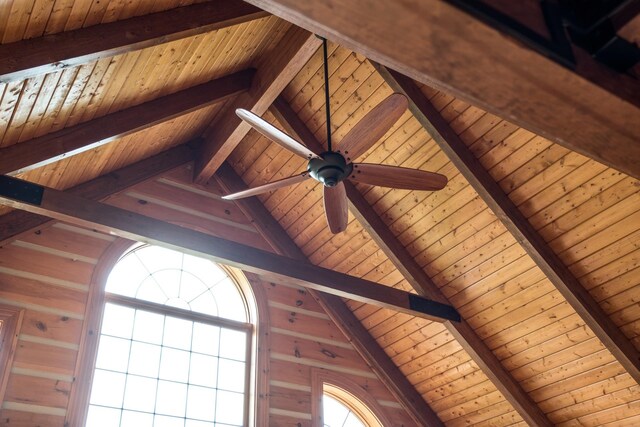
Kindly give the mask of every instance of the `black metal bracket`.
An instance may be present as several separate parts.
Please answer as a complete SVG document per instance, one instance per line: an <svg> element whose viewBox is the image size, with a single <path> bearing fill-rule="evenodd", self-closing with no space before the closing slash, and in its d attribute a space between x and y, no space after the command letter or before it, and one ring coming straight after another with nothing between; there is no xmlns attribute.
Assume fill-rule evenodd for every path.
<svg viewBox="0 0 640 427"><path fill-rule="evenodd" d="M39 206L41 204L44 191L44 188L40 185L21 180L5 175L0 175L0 196L6 197L17 201Z"/></svg>

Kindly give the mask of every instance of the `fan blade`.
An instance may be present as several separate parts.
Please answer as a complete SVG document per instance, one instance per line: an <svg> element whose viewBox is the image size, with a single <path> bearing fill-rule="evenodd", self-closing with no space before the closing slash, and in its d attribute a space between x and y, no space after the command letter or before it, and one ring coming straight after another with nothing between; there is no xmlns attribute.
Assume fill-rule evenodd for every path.
<svg viewBox="0 0 640 427"><path fill-rule="evenodd" d="M354 163L352 172L349 178L355 181L373 185L401 189L431 191L439 190L445 187L448 181L446 176L437 173L394 166L376 164Z"/></svg>
<svg viewBox="0 0 640 427"><path fill-rule="evenodd" d="M294 153L308 160L308 159L320 157L313 152L284 132L264 120L250 111L243 109L236 109L236 113L240 118L248 123L256 130L268 138Z"/></svg>
<svg viewBox="0 0 640 427"><path fill-rule="evenodd" d="M340 144L338 151L344 155L348 160L355 160L384 135L402 115L406 110L408 106L408 102L405 96L398 93L394 93L388 97L368 113L345 135Z"/></svg>
<svg viewBox="0 0 640 427"><path fill-rule="evenodd" d="M273 190L298 183L310 178L308 172L305 172L298 175L272 182L256 187L221 197L226 200L235 200L261 194Z"/></svg>
<svg viewBox="0 0 640 427"><path fill-rule="evenodd" d="M348 202L345 188L343 182L339 182L335 187L328 187L324 186L324 205L326 218L330 231L334 234L340 233L346 229L348 220Z"/></svg>

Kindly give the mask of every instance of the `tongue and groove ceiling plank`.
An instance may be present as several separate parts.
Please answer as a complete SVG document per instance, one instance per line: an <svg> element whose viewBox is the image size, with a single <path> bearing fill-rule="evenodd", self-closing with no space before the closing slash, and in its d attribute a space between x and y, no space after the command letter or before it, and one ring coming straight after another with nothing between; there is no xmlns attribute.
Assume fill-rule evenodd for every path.
<svg viewBox="0 0 640 427"><path fill-rule="evenodd" d="M314 35L296 26L292 26L284 36L274 53L261 63L248 93L241 95L226 107L225 111L216 118L207 132L203 135L205 142L201 149L194 173L194 180L199 184L205 183L238 145L250 130L250 126L235 114L236 108L243 108L251 111L259 116L263 115L276 98L305 65L321 44L321 40Z"/></svg>
<svg viewBox="0 0 640 427"><path fill-rule="evenodd" d="M634 379L640 384L640 353L610 318L554 252L490 175L483 167L411 79L396 72L391 71L382 66L378 66L378 70L383 76L386 82L396 90L405 94L409 100L409 108L419 121L428 131L457 168L550 280L587 324Z"/></svg>
<svg viewBox="0 0 640 427"><path fill-rule="evenodd" d="M446 298L400 242L397 239L351 182L344 182L349 202L349 209L375 242L416 291L423 296L445 304L449 304ZM510 374L483 341L463 319L460 323L446 322L445 326L450 331L465 350L517 411L523 419L532 425L545 426L553 425L546 416ZM316 153L325 151L313 134L291 108L284 98L278 96L271 110L275 117L289 134L298 136L299 140Z"/></svg>
<svg viewBox="0 0 640 427"><path fill-rule="evenodd" d="M368 0L327 2L300 2L293 0L248 0L253 4L303 28L317 33L390 68L437 89L445 91L471 104L476 105L572 150L576 151L640 179L640 126L640 108L624 100L480 22L450 4L441 1L373 2ZM635 84L635 98L639 92Z"/></svg>
<svg viewBox="0 0 640 427"><path fill-rule="evenodd" d="M100 59L150 47L212 31L268 16L268 13L238 0L221 0L214 2L206 2L142 16L41 37L0 45L0 83L6 83L60 70Z"/></svg>
<svg viewBox="0 0 640 427"><path fill-rule="evenodd" d="M444 425L434 412L403 374L395 365L351 311L340 297L310 290L313 296L320 304L338 327L361 355L413 419L420 425L431 427ZM235 200L236 205L252 220L261 234L278 253L305 262L309 262L307 258L265 207L257 198ZM232 193L246 189L242 179L229 164L225 163L218 170L215 177L218 182L227 192Z"/></svg>

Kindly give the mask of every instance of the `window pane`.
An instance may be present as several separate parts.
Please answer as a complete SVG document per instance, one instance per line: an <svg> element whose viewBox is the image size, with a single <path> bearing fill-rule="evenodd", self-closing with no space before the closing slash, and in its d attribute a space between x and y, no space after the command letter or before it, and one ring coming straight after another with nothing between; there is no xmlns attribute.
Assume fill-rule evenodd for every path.
<svg viewBox="0 0 640 427"><path fill-rule="evenodd" d="M220 328L218 327L200 323L195 323L194 326L192 351L212 355L217 355L219 347Z"/></svg>
<svg viewBox="0 0 640 427"><path fill-rule="evenodd" d="M153 414L130 411L124 410L122 414L122 419L120 427L153 427Z"/></svg>
<svg viewBox="0 0 640 427"><path fill-rule="evenodd" d="M187 417L189 418L208 421L215 421L216 390L214 389L195 386L190 385L188 390L187 413Z"/></svg>
<svg viewBox="0 0 640 427"><path fill-rule="evenodd" d="M189 375L189 383L199 385L210 387L216 387L217 381L217 371L218 373L217 365L218 359L214 357L197 354L192 354L191 363L191 367Z"/></svg>
<svg viewBox="0 0 640 427"><path fill-rule="evenodd" d="M159 414L169 415L181 417L185 417L186 398L187 384L178 383L160 380L158 383L156 406L155 412Z"/></svg>
<svg viewBox="0 0 640 427"><path fill-rule="evenodd" d="M156 415L154 419L154 427L184 427L184 418L180 418L158 415Z"/></svg>
<svg viewBox="0 0 640 427"><path fill-rule="evenodd" d="M191 335L193 322L171 317L167 317L165 321L165 325L163 343L166 346L187 350L190 350L191 346Z"/></svg>
<svg viewBox="0 0 640 427"><path fill-rule="evenodd" d="M133 341L131 347L131 351L129 365L129 373L157 378L158 373L160 356L160 347L156 345Z"/></svg>
<svg viewBox="0 0 640 427"><path fill-rule="evenodd" d="M247 338L246 333L227 329L221 329L220 350L220 356L223 357L237 360L244 361L246 357L246 342Z"/></svg>
<svg viewBox="0 0 640 427"><path fill-rule="evenodd" d="M90 405L89 407L87 419L87 426L96 427L113 427L119 425L121 411L117 409Z"/></svg>
<svg viewBox="0 0 640 427"><path fill-rule="evenodd" d="M218 388L230 391L242 392L244 391L245 371L245 363L241 362L223 359L219 359Z"/></svg>
<svg viewBox="0 0 640 427"><path fill-rule="evenodd" d="M124 408L140 411L153 412L154 410L156 395L157 380L150 378L142 377L133 375L129 375L127 379L125 397Z"/></svg>
<svg viewBox="0 0 640 427"><path fill-rule="evenodd" d="M241 426L243 422L244 397L242 394L223 391L219 390L217 394L216 415L216 421L222 423L228 423L228 424Z"/></svg>
<svg viewBox="0 0 640 427"><path fill-rule="evenodd" d="M188 379L190 362L190 353L186 351L168 348L164 347L162 350L162 355L161 360L159 377L162 379L187 383Z"/></svg>
<svg viewBox="0 0 640 427"><path fill-rule="evenodd" d="M147 342L155 344L162 344L162 339L164 327L164 316L159 314L144 311L140 310L136 310L135 317L135 322L133 332L133 338L134 340Z"/></svg>
<svg viewBox="0 0 640 427"><path fill-rule="evenodd" d="M99 348L96 363L96 367L108 370L112 370L122 372L127 372L128 360L131 340L101 335L100 339Z"/></svg>
<svg viewBox="0 0 640 427"><path fill-rule="evenodd" d="M98 405L115 407L120 408L122 404L124 392L125 380L125 374L97 369L95 370L91 395L91 403Z"/></svg>
<svg viewBox="0 0 640 427"><path fill-rule="evenodd" d="M134 310L130 308L108 303L105 306L101 334L127 338L131 338L132 332L134 314Z"/></svg>

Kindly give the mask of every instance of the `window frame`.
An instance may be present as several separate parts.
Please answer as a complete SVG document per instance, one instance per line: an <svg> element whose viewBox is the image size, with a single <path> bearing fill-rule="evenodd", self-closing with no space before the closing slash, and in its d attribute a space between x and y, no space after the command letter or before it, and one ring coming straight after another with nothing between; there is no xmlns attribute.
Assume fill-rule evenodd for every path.
<svg viewBox="0 0 640 427"><path fill-rule="evenodd" d="M141 310L152 311L169 316L173 313L181 313L180 317L198 319L193 321L211 324L212 320L221 322L217 325L247 332L246 358L247 372L245 380L245 402L244 425L251 426L259 424L255 419L260 410L260 405L264 403L258 398L265 394L264 385L258 368L265 356L261 350L261 338L257 329L262 327L266 320L260 320L261 309L258 296L254 292L255 288L248 279L244 278L241 272L219 265L235 283L247 309L249 323L245 323L149 302L106 292L106 284L112 270L121 258L144 244L121 238L114 241L102 256L93 273L85 313L85 319L74 376L74 382L70 393L69 404L65 421L65 425L85 426L86 422L101 333L105 307L107 303L122 305L118 301L122 302L126 301L139 306Z"/></svg>
<svg viewBox="0 0 640 427"><path fill-rule="evenodd" d="M2 304L0 307L0 403L3 402L17 345L19 334L23 319L25 310L24 309Z"/></svg>

